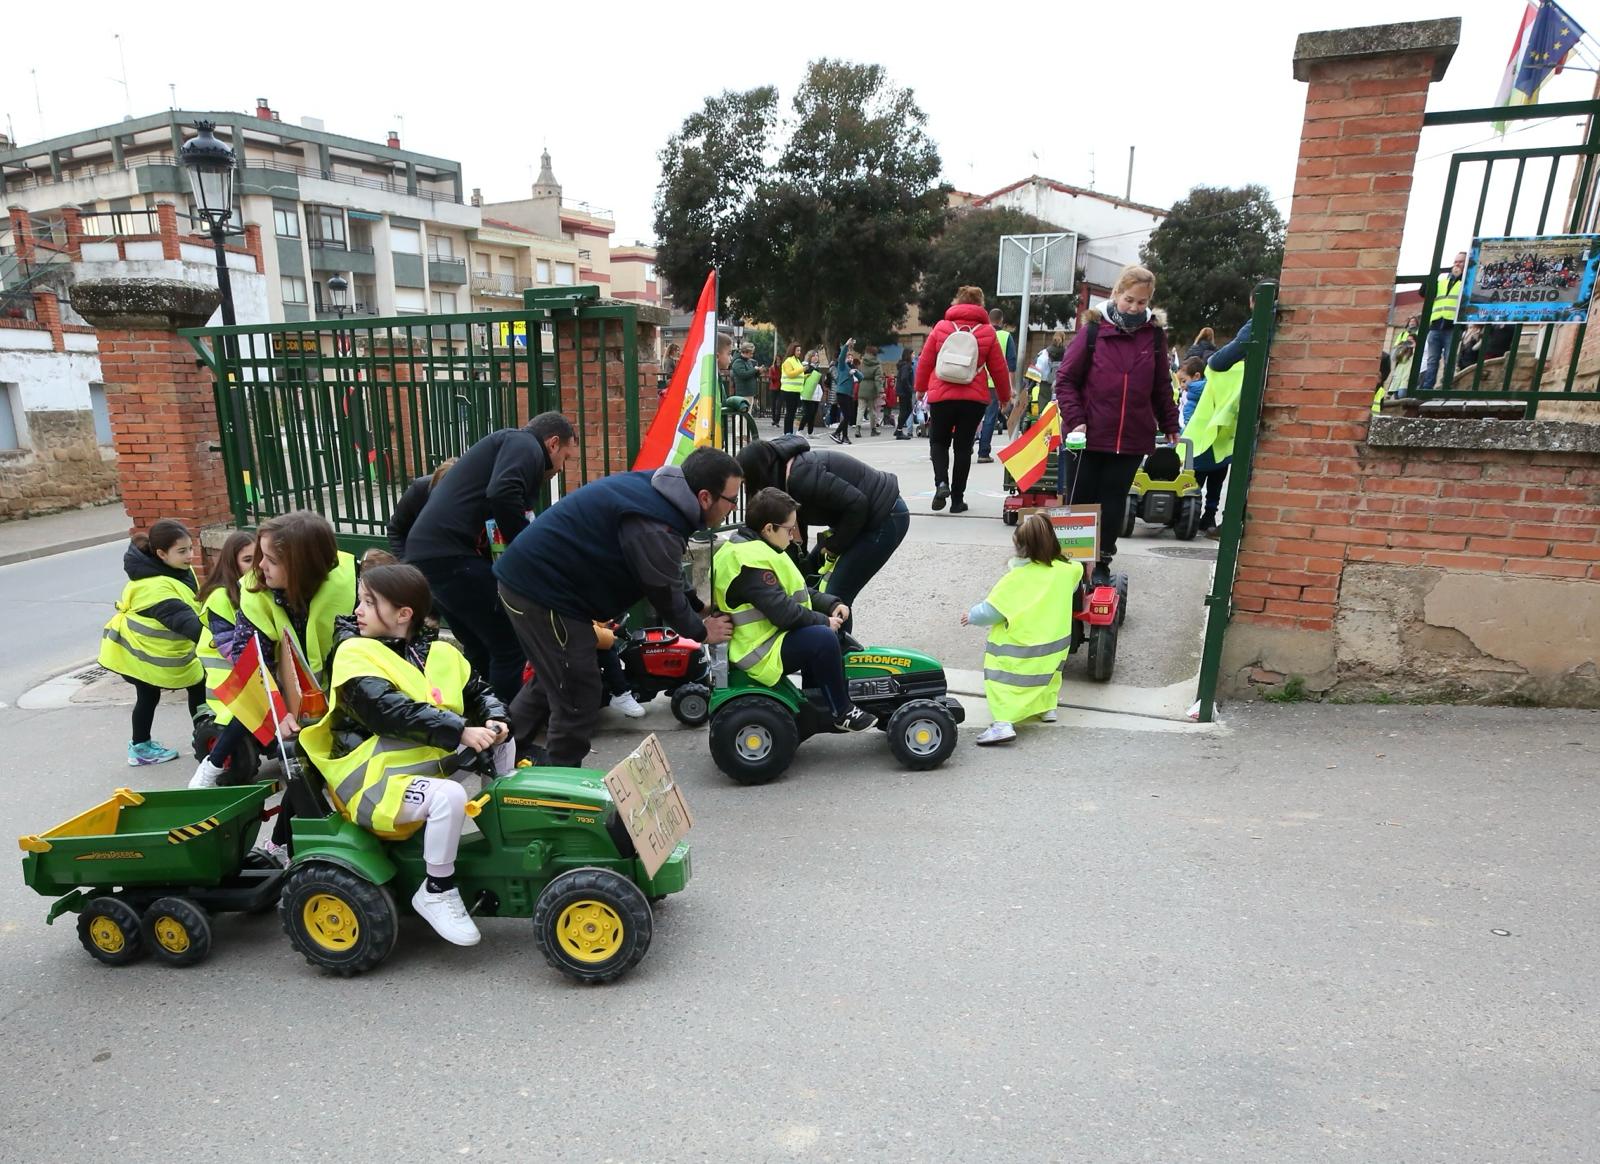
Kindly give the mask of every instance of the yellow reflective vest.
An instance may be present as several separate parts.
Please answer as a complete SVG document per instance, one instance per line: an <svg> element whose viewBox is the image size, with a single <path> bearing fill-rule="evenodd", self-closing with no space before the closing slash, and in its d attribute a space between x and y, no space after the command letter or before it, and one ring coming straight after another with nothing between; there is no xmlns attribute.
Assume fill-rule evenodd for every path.
<svg viewBox="0 0 1600 1164"><path fill-rule="evenodd" d="M224 726L232 720L232 713L216 696L216 689L228 678L233 665L218 651L210 627L210 620L213 615L232 623L237 621L237 609L229 597L225 587L221 587L207 596L200 609L201 634L197 649L197 656L204 672L207 704L213 713L217 726Z"/></svg>
<svg viewBox="0 0 1600 1164"><path fill-rule="evenodd" d="M334 655L328 714L299 733L301 744L323 778L340 813L349 820L387 839L401 839L416 831L422 822L396 823L406 788L415 777L444 777L440 764L452 752L409 740L373 735L345 755L332 756L339 687L355 678L382 677L408 698L464 715L464 692L472 671L458 650L441 640L431 645L422 670L379 641L358 637L345 640Z"/></svg>
<svg viewBox="0 0 1600 1164"><path fill-rule="evenodd" d="M1439 276L1436 286L1436 292L1429 319L1429 324L1439 320L1453 321L1457 318L1461 280L1453 278L1451 274L1447 273Z"/></svg>
<svg viewBox="0 0 1600 1164"><path fill-rule="evenodd" d="M996 338L1001 350L1002 358L1008 357L1013 335L1009 331L996 329ZM995 385L992 375L985 371L988 388L994 389Z"/></svg>
<svg viewBox="0 0 1600 1164"><path fill-rule="evenodd" d="M1082 565L1062 559L1045 565L1030 560L1012 567L995 585L986 599L1006 620L991 627L984 655L985 697L994 720L1014 723L1056 708L1060 681L1060 667L1070 648L1074 592L1082 576Z"/></svg>
<svg viewBox="0 0 1600 1164"><path fill-rule="evenodd" d="M172 599L183 601L198 614L199 609L191 570L189 587L171 576L153 576L128 581L115 606L115 613L103 629L98 658L99 664L114 672L164 689L186 688L200 681L204 672L196 656L195 642L172 630L145 611Z"/></svg>
<svg viewBox="0 0 1600 1164"><path fill-rule="evenodd" d="M799 394L803 388L805 373L805 363L798 358L790 356L784 360L781 368L780 391Z"/></svg>
<svg viewBox="0 0 1600 1164"><path fill-rule="evenodd" d="M731 615L733 632L728 651L729 662L747 672L756 682L771 686L784 675L781 659L781 648L787 632L780 631L753 603L729 607L726 591L747 565L773 572L785 592L802 607L810 609L809 590L802 575L788 555L775 549L757 534L743 539L738 534L716 551L713 561L713 606Z"/></svg>
<svg viewBox="0 0 1600 1164"><path fill-rule="evenodd" d="M356 564L352 555L340 550L333 568L323 582L310 602L304 642L295 630L288 611L276 601L270 589L251 589L262 584L259 570L252 570L241 583L240 611L269 639L271 647L276 650L285 629L291 634L307 660L318 683L325 687L326 658L333 645L334 618L352 614L356 604Z"/></svg>

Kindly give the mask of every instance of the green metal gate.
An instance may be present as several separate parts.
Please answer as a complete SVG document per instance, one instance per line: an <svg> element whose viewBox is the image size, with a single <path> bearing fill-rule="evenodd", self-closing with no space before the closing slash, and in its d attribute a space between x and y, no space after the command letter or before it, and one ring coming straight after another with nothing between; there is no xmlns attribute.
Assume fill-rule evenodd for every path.
<svg viewBox="0 0 1600 1164"><path fill-rule="evenodd" d="M316 322L189 329L182 332L213 372L223 460L234 522L243 529L299 507L327 516L344 548L354 551L383 544L394 503L408 483L498 428L520 425L543 410L560 410L570 418L587 448L560 482L563 493L598 476L630 468L640 444L640 391L634 307L598 301L595 287L527 292L521 310L369 319L357 316ZM598 344L592 346L571 323L596 325ZM557 352L557 325L573 335ZM620 353L621 375L607 354Z"/></svg>
<svg viewBox="0 0 1600 1164"><path fill-rule="evenodd" d="M1241 387L1234 447L1223 509L1218 555L1206 600L1207 618L1198 688L1199 722L1213 722L1224 637L1231 617L1231 604L1256 440L1258 434L1270 345L1273 337L1278 285L1274 282L1264 282L1256 286L1251 321L1251 339L1246 346L1245 371Z"/></svg>

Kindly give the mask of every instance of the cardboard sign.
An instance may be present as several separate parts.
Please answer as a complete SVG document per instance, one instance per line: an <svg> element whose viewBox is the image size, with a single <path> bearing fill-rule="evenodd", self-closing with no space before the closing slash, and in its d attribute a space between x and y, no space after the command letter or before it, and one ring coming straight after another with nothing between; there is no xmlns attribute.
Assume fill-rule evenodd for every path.
<svg viewBox="0 0 1600 1164"><path fill-rule="evenodd" d="M682 794L675 784L669 765L656 735L651 733L640 746L606 775L604 780L619 814L649 875L653 877L694 823Z"/></svg>
<svg viewBox="0 0 1600 1164"><path fill-rule="evenodd" d="M1076 509L1068 506L1060 508L1044 508L1021 510L1019 519L1034 513L1042 513L1050 520L1064 556L1070 560L1091 564L1098 560L1098 525L1100 513L1098 506Z"/></svg>

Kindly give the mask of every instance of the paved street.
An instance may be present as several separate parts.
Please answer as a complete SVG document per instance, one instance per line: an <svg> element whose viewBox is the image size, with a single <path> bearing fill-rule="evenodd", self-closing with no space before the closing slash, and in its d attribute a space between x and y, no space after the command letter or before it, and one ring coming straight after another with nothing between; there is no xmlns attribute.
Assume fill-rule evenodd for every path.
<svg viewBox="0 0 1600 1164"><path fill-rule="evenodd" d="M1582 1161L1596 1158L1600 1029L1592 1002L1600 873L1594 850L1600 714L1503 709L1299 706L1234 708L1216 732L1139 718L1066 717L995 753L964 744L941 771L913 775L895 768L879 738L814 739L779 784L743 790L713 770L701 733L676 728L660 699L638 725L607 715L595 762L610 765L646 730L660 730L696 818L693 884L661 907L649 956L614 986L580 989L543 966L526 920L486 920L480 947L455 950L408 918L395 953L376 973L349 982L319 975L290 950L274 916L218 919L213 958L192 970L100 967L14 873L0 880L0 1092L8 1098L0 1160L168 1158L196 1143L207 1158L313 1160L478 1158L578 1161ZM45 711L0 708L2 836L40 830L90 806L117 785L176 786L189 774L182 763L134 773L122 764L127 708L97 703ZM919 602L954 611L983 594L1009 537L997 519L928 517L862 601L876 638L911 641L969 668L979 641L952 624L922 625ZM118 545L0 568L0 594L11 599L4 691L90 656L104 603L116 592ZM1205 566L1143 550L1128 555L1142 603L1126 642L1189 649L1187 599L1160 588ZM871 457L905 453L908 493L921 444L903 442ZM165 704L156 730L176 736L182 707ZM882 595L902 603L876 632ZM1149 681L1164 682L1178 655L1166 654Z"/></svg>

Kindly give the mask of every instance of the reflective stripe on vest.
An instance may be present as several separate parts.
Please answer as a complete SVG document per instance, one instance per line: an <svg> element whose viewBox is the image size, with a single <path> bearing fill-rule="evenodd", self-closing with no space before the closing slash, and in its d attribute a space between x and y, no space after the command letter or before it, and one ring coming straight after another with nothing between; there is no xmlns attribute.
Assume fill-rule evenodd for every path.
<svg viewBox="0 0 1600 1164"><path fill-rule="evenodd" d="M713 605L730 614L735 629L729 644L729 662L750 674L757 683L773 685L782 677L781 648L786 632L781 631L753 604L747 603L730 607L726 593L744 567L751 566L772 572L781 587L800 606L810 610L809 594L804 578L789 556L775 549L757 535L746 538L737 535L716 551L713 561Z"/></svg>
<svg viewBox="0 0 1600 1164"><path fill-rule="evenodd" d="M116 612L103 629L97 662L113 672L162 688L174 689L192 686L202 678L203 670L196 656L196 643L142 612L169 600L182 601L198 614L195 591L169 575L129 580L116 604Z"/></svg>
<svg viewBox="0 0 1600 1164"><path fill-rule="evenodd" d="M780 391L798 393L802 390L805 373L805 366L803 362L793 357L788 357L784 361L782 366L780 384Z"/></svg>
<svg viewBox="0 0 1600 1164"><path fill-rule="evenodd" d="M209 617L213 614L232 623L237 619L237 612L224 587L210 593L201 608L202 631L196 653L204 672L207 704L214 716L217 727L226 726L233 718L231 711L216 696L216 689L231 675L232 665L217 649L209 623Z"/></svg>
<svg viewBox="0 0 1600 1164"><path fill-rule="evenodd" d="M1438 320L1454 321L1457 317L1461 280L1455 280L1452 287L1452 276L1448 273L1440 276L1436 285L1436 293L1429 319L1430 324Z"/></svg>
<svg viewBox="0 0 1600 1164"><path fill-rule="evenodd" d="M984 656L985 696L994 719L1012 722L1055 708L1060 679L1060 666L1070 649L1073 594L1083 573L1080 565L1059 560L1047 566L1032 562L1012 568L998 581L986 600L1007 620L991 628Z"/></svg>
<svg viewBox="0 0 1600 1164"><path fill-rule="evenodd" d="M270 641L275 651L285 630L294 636L312 670L314 678L325 687L326 660L333 643L333 621L336 616L353 614L356 602L356 576L355 559L348 553L340 551L333 569L324 580L311 600L306 625L305 641L301 641L287 610L276 601L269 590L252 590L253 586L261 585L259 570L252 570L241 584L241 611Z"/></svg>
<svg viewBox="0 0 1600 1164"><path fill-rule="evenodd" d="M462 654L445 642L434 641L422 670L377 640L354 638L343 641L334 656L328 714L299 733L302 745L332 794L339 811L349 820L382 836L410 836L423 822L397 823L395 818L402 806L405 790L415 776L443 776L439 763L451 752L412 741L373 735L343 756L332 756L339 687L353 679L374 676L383 678L410 700L442 707L461 716L464 710L464 689L472 674Z"/></svg>

